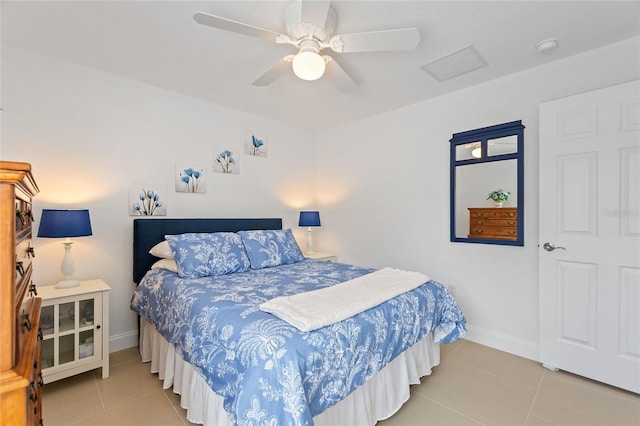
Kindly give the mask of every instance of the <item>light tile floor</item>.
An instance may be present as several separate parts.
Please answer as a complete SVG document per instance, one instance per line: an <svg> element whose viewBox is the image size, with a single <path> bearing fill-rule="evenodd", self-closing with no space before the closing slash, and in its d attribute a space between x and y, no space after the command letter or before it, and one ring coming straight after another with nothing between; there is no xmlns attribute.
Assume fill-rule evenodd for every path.
<svg viewBox="0 0 640 426"><path fill-rule="evenodd" d="M442 346L441 364L419 385L413 386L411 399L391 418L377 424L381 426L440 425L513 425L640 426L640 396L566 373L548 371L535 362L464 340L454 344ZM149 364L141 364L137 349L133 348L111 354L111 377L102 381L99 369L46 385L43 395L44 424L48 426L67 425L141 426L190 425L185 412L179 405L179 397L168 390L163 390L157 375L149 374Z"/></svg>

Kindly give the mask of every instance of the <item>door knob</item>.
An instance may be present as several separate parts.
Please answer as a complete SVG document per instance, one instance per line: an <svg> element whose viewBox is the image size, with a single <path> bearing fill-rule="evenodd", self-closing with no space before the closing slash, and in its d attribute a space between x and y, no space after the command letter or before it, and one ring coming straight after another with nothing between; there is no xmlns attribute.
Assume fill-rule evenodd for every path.
<svg viewBox="0 0 640 426"><path fill-rule="evenodd" d="M543 245L544 250L545 250L550 252L557 249L561 249L566 250L566 248L564 247L557 247L553 244L549 242L545 242Z"/></svg>

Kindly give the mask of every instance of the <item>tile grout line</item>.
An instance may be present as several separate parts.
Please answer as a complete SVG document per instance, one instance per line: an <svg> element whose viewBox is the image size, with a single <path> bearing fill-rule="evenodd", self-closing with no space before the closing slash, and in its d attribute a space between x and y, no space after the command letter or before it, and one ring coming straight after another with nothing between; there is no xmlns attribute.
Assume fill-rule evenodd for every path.
<svg viewBox="0 0 640 426"><path fill-rule="evenodd" d="M534 387L532 387L509 378L495 373L491 371L484 369L464 361L457 359L451 359L453 361L466 366L482 372L515 385L517 385L529 390L535 391L538 390ZM543 374L544 376L544 371Z"/></svg>
<svg viewBox="0 0 640 426"><path fill-rule="evenodd" d="M94 373L92 376L94 383L95 386L97 390L99 399L104 412L106 412L106 408L100 387L97 381L97 378L94 371Z"/></svg>
<svg viewBox="0 0 640 426"><path fill-rule="evenodd" d="M137 399L139 399L151 394L157 390L152 388L145 393L136 394L131 400L126 401L122 401L116 404L108 410L106 408L102 393L101 393L97 375L95 370L94 372L93 379L98 391L98 393L102 407L103 407L103 412L105 413L115 408L119 407ZM116 366L120 365L127 364L127 361L123 361L123 362L112 364ZM107 380L105 379L100 379L101 380ZM154 374L158 373L151 373Z"/></svg>
<svg viewBox="0 0 640 426"><path fill-rule="evenodd" d="M456 347L449 352L446 356L441 358L440 361L441 362L446 358L448 358L454 353L461 347L466 343L463 339L460 339L461 343L457 345L456 346Z"/></svg>
<svg viewBox="0 0 640 426"><path fill-rule="evenodd" d="M540 378L530 405L527 415L526 415L524 424L526 425L529 424L529 420L531 416L532 412L540 390L545 373L543 370L543 373Z"/></svg>
<svg viewBox="0 0 640 426"><path fill-rule="evenodd" d="M431 401L436 404L459 415L476 423L483 426L488 426L484 423L480 422L480 421L460 412L455 409L444 404L427 396L420 394L420 396L426 399Z"/></svg>
<svg viewBox="0 0 640 426"><path fill-rule="evenodd" d="M178 412L178 408L182 410L185 410L179 405L177 408L175 405L172 401L167 395L163 387L162 389L162 393L165 398L168 402L173 410L180 420L183 425L187 426L180 412ZM173 392L173 387L169 387L170 391ZM181 394L176 394L179 395Z"/></svg>
<svg viewBox="0 0 640 426"><path fill-rule="evenodd" d="M464 362L458 359L453 358L448 361L449 362L457 363L473 369L501 381L514 385L527 391L534 392L533 400L535 400L536 388L529 386L523 384L499 375L492 372ZM416 393L425 398L464 417L482 425L486 426L486 424L457 410L430 397L423 394L418 390ZM523 425L527 425L528 413L523 424ZM531 412L531 404L528 411Z"/></svg>
<svg viewBox="0 0 640 426"><path fill-rule="evenodd" d="M529 418L530 418L532 414L533 408L540 392L541 390L542 384L546 375L547 375L547 371L543 371L543 373L541 377L533 399L528 413L525 421L525 425L528 424ZM540 418L554 425L559 426L556 422L552 421L547 418L542 416L537 416Z"/></svg>

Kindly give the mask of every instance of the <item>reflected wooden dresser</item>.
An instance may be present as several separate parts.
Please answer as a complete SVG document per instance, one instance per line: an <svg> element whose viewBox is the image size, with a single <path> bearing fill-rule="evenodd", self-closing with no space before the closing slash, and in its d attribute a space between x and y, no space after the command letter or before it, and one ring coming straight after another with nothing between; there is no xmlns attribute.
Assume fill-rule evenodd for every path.
<svg viewBox="0 0 640 426"><path fill-rule="evenodd" d="M485 208L468 208L470 228L468 238L492 239L507 240L516 240L518 236L517 234L518 222L518 213L516 207L489 207Z"/></svg>
<svg viewBox="0 0 640 426"><path fill-rule="evenodd" d="M36 289L31 279L32 273L32 259L35 254L31 245L33 215L31 208L31 200L39 191L31 173L31 164L0 161L0 243L1 247L0 270L0 425L35 425L42 424L41 406L42 382L40 356L42 335L39 330L41 299L36 296Z"/></svg>

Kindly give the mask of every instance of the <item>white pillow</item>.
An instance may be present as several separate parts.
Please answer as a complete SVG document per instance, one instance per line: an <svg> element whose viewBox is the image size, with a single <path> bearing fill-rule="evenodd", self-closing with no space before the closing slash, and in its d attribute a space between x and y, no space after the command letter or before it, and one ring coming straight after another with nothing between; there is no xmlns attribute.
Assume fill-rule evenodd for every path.
<svg viewBox="0 0 640 426"><path fill-rule="evenodd" d="M174 256L168 242L165 240L152 247L149 253L156 257L163 259L174 259Z"/></svg>
<svg viewBox="0 0 640 426"><path fill-rule="evenodd" d="M165 269L175 273L178 273L178 269L176 261L173 259L160 259L160 260L154 263L151 267L152 270L157 269Z"/></svg>

